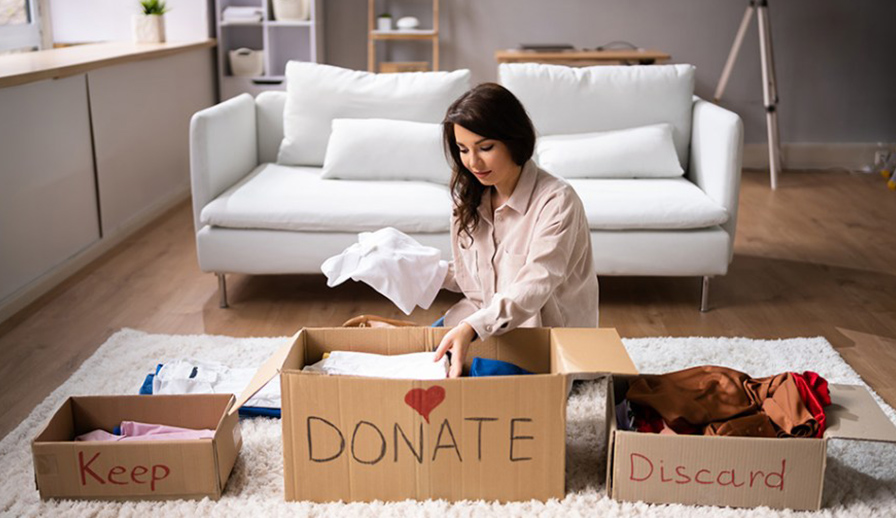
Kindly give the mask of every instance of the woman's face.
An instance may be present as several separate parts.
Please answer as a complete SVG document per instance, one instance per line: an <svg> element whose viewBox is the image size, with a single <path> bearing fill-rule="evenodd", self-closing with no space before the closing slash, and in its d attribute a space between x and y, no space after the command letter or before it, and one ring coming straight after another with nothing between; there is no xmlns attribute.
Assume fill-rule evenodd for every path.
<svg viewBox="0 0 896 518"><path fill-rule="evenodd" d="M482 184L486 186L495 186L501 191L507 192L512 191L520 174L521 167L514 162L506 145L501 141L483 137L466 129L458 124L454 124L454 134L463 164L478 180Z"/></svg>

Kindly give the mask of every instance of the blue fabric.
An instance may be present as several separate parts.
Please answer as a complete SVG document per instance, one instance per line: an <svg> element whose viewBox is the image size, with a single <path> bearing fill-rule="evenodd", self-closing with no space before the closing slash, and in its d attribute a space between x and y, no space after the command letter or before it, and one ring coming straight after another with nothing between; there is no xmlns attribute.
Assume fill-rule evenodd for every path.
<svg viewBox="0 0 896 518"><path fill-rule="evenodd" d="M443 315L442 317L432 324L431 327L444 327L444 321L445 317Z"/></svg>
<svg viewBox="0 0 896 518"><path fill-rule="evenodd" d="M478 357L474 357L470 371L470 377L496 376L526 375L534 373L507 362Z"/></svg>
<svg viewBox="0 0 896 518"><path fill-rule="evenodd" d="M152 395L153 391L153 381L154 377L162 368L163 364L158 364L154 373L147 375L139 391L139 395Z"/></svg>
<svg viewBox="0 0 896 518"><path fill-rule="evenodd" d="M261 416L268 417L281 418L281 409L277 408L253 407L242 406L238 412L240 417L257 417ZM139 391L139 395L153 395L153 380L163 366L163 364L158 364L154 373L147 375ZM198 369L194 368L191 378L196 376ZM120 435L120 432L113 432L117 435Z"/></svg>
<svg viewBox="0 0 896 518"><path fill-rule="evenodd" d="M281 409L277 408L251 407L242 406L238 412L240 417L250 418L251 417L266 417L281 418Z"/></svg>

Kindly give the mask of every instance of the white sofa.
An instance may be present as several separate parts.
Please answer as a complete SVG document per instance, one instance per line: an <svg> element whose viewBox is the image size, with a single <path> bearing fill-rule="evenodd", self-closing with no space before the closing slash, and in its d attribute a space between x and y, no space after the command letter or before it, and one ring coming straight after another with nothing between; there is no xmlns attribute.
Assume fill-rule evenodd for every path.
<svg viewBox="0 0 896 518"><path fill-rule="evenodd" d="M703 277L701 309L706 310L709 278L726 274L732 255L737 216L742 150L742 122L736 114L693 96L693 67L596 67L581 70L541 65L501 65L499 80L519 97L528 110L540 135L604 131L664 122L671 124L684 176L677 178L569 179L585 204L592 233L595 266L599 275ZM201 271L217 273L222 307L227 307L225 273L263 274L320 273L321 262L356 242L358 232L394 226L424 244L437 247L450 259L448 230L451 207L447 185L414 181L366 181L321 179L321 167L277 165L278 149L284 136L284 113L287 91L238 96L194 114L191 126L191 177L198 257Z"/></svg>

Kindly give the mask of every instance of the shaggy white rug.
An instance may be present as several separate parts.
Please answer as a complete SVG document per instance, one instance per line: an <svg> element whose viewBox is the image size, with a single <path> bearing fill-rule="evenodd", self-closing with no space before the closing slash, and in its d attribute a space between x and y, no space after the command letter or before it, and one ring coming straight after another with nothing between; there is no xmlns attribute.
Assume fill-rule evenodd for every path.
<svg viewBox="0 0 896 518"><path fill-rule="evenodd" d="M567 495L563 500L502 504L478 501L451 503L442 501L354 504L286 503L283 498L281 428L279 420L257 419L242 422L244 443L224 496L218 501L172 501L166 502L40 501L34 483L29 443L36 431L67 396L82 394L136 394L143 376L159 362L189 356L235 366L259 364L285 340L281 338L240 339L209 335L191 336L154 335L126 329L114 334L76 373L45 400L16 429L0 442L0 514L16 516L309 516L543 516L689 517L804 516L870 517L896 516L896 445L833 440L830 444L822 511L811 513L757 509L739 509L615 502L606 497L602 464L606 454L605 439L596 432L603 429L602 423L605 382L579 383L568 405L568 428ZM832 382L864 383L823 338L768 341L733 338L648 338L623 341L640 371L660 373L702 364L726 365L760 377L790 370L815 370ZM896 422L896 413L877 398L892 421Z"/></svg>

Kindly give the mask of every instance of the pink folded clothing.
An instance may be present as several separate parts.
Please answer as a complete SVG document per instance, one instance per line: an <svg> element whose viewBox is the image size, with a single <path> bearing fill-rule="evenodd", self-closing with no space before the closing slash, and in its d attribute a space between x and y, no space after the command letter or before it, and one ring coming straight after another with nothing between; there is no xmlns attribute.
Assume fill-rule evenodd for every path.
<svg viewBox="0 0 896 518"><path fill-rule="evenodd" d="M209 439L214 437L214 430L206 429L198 430L164 425L144 423L129 421L122 421L121 426L115 428L120 434L111 433L105 430L95 430L76 437L74 441L114 441L118 442L125 441L168 440L184 440Z"/></svg>

